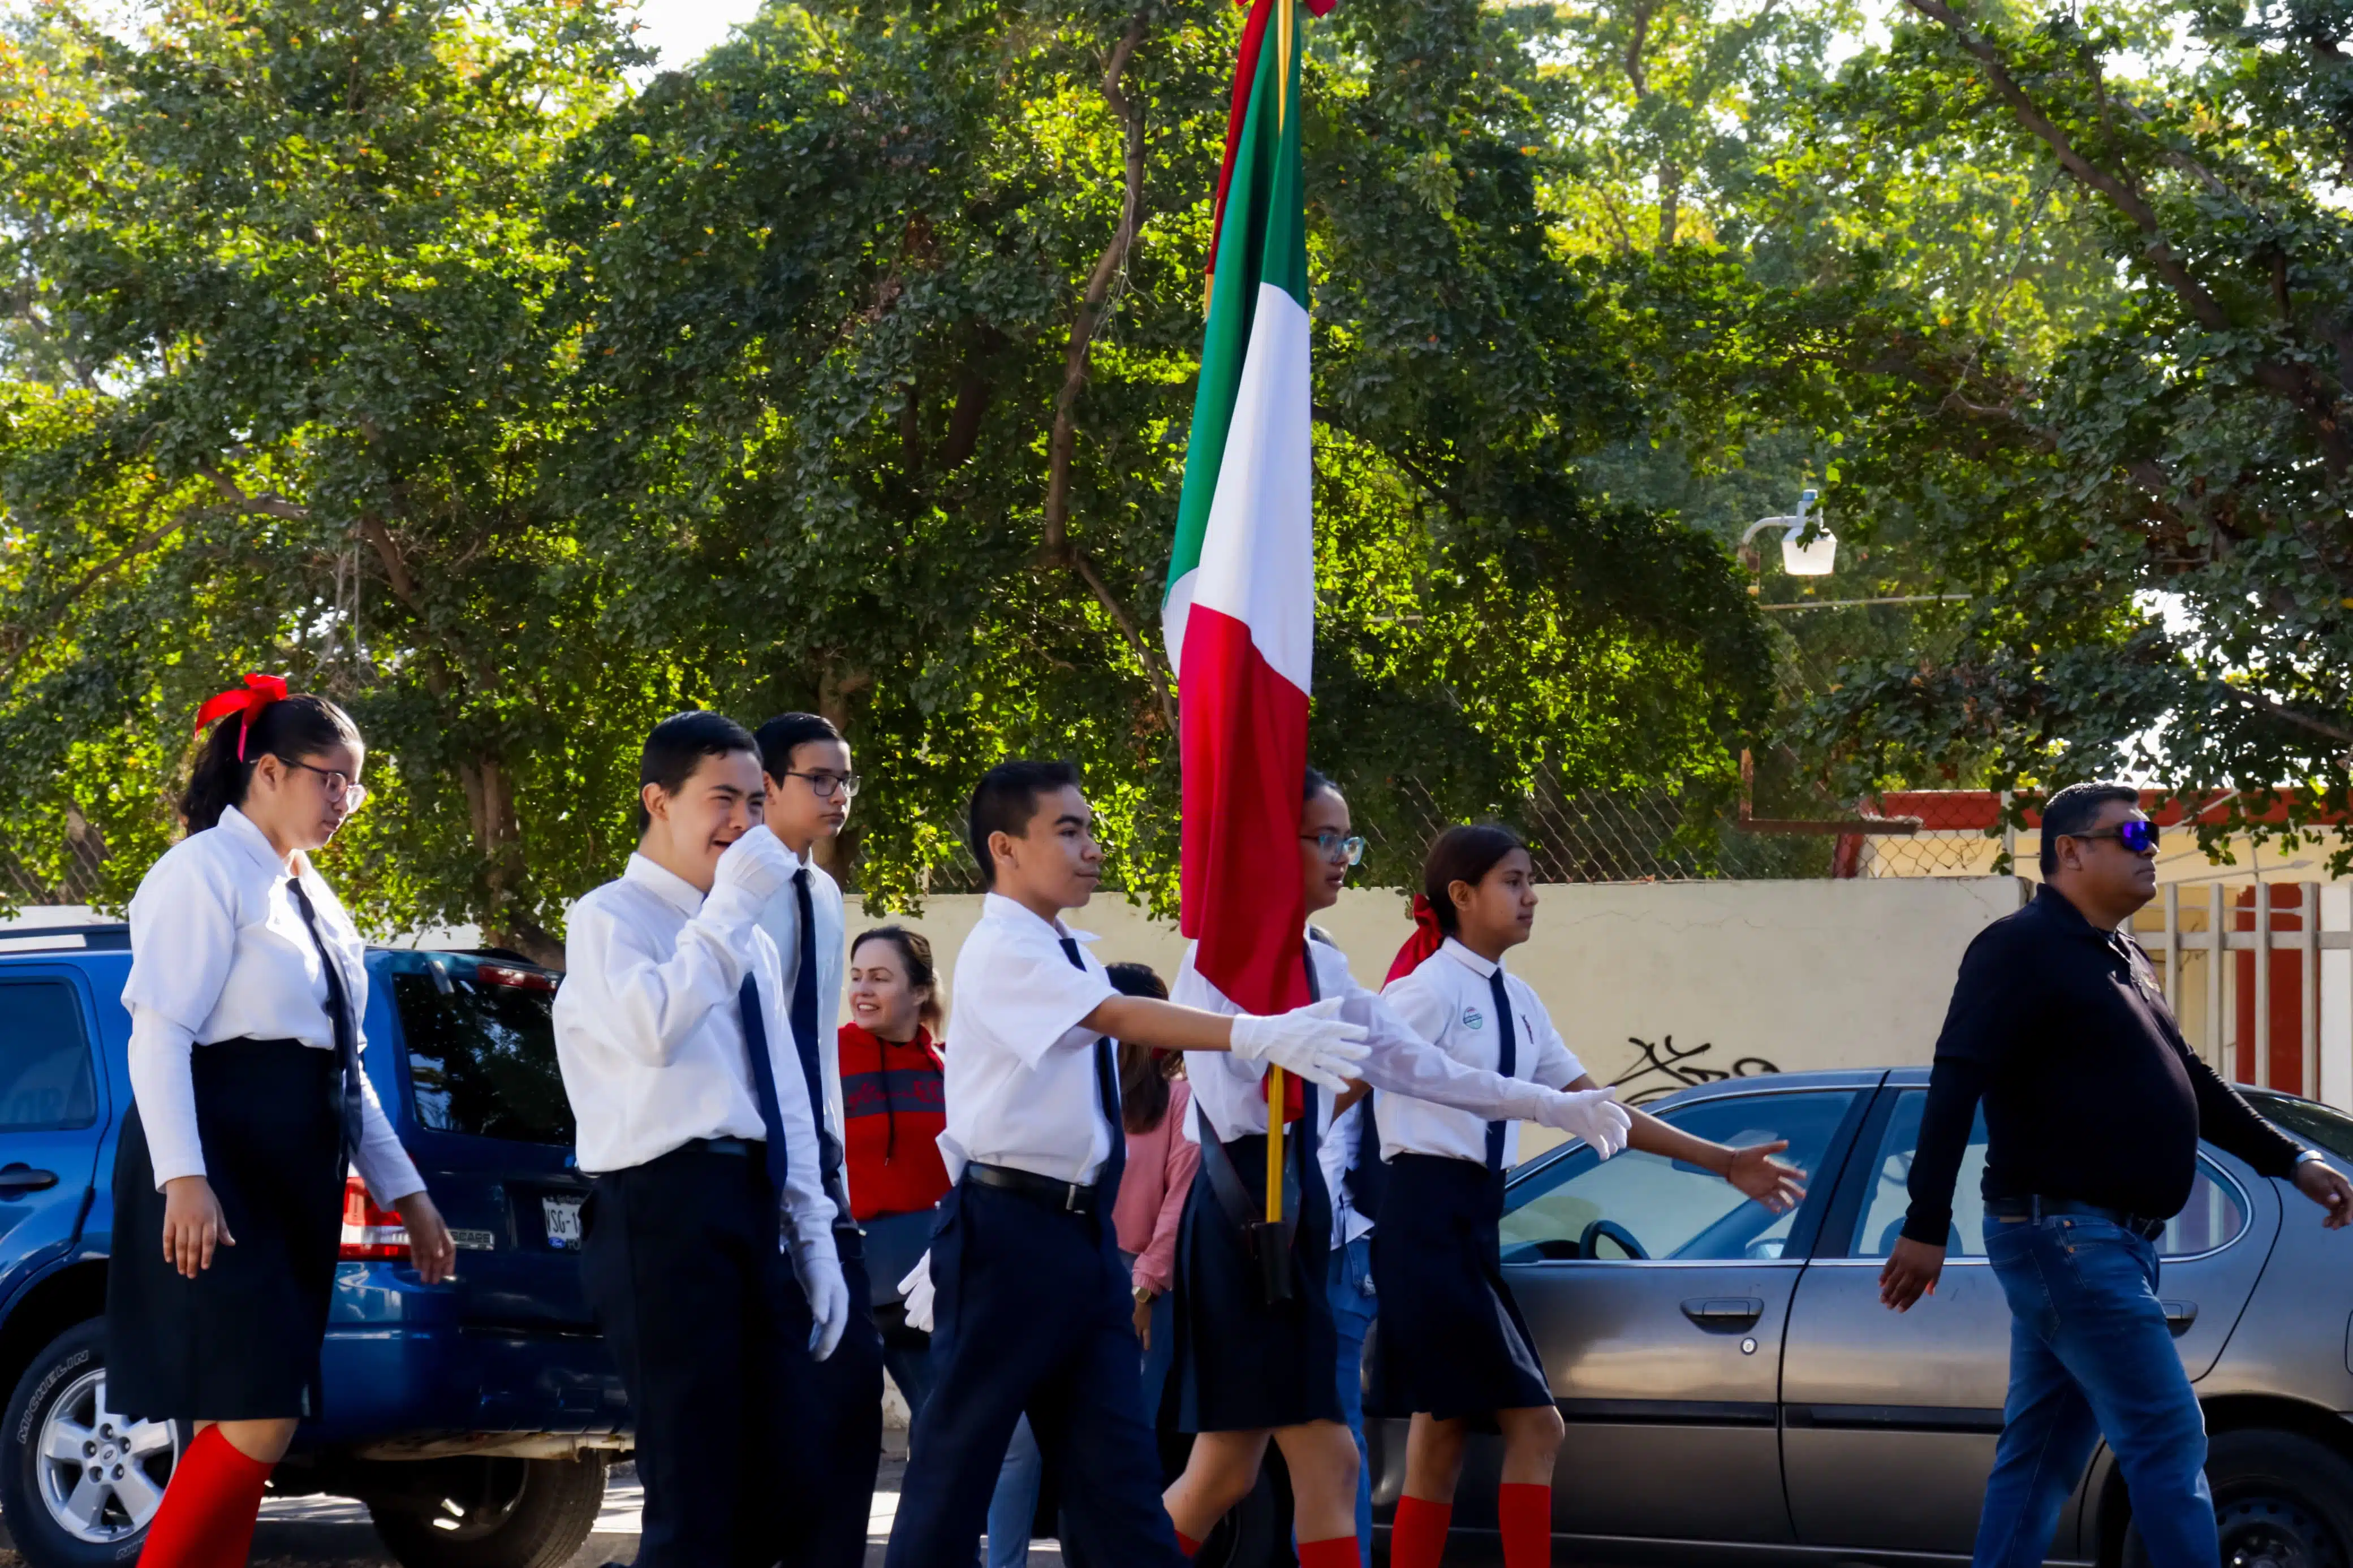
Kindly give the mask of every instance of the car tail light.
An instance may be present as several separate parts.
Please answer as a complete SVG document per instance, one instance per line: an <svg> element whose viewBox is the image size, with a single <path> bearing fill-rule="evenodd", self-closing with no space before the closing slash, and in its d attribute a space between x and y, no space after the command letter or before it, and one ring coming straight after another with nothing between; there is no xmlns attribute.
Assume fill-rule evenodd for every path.
<svg viewBox="0 0 2353 1568"><path fill-rule="evenodd" d="M477 984L552 993L556 989L556 977L543 972L481 962L474 967L473 976Z"/></svg>
<svg viewBox="0 0 2353 1568"><path fill-rule="evenodd" d="M363 1178L353 1174L347 1178L339 1254L341 1260L407 1261L411 1258L410 1239L398 1214L377 1206L371 1199Z"/></svg>

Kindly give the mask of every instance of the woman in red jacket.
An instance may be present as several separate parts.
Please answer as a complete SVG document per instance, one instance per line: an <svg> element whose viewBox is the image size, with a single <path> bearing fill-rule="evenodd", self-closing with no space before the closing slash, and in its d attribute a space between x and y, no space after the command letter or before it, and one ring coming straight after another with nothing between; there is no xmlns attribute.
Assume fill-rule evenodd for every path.
<svg viewBox="0 0 2353 1568"><path fill-rule="evenodd" d="M914 1414L927 1397L929 1335L909 1326L896 1287L928 1247L933 1207L951 1186L936 1141L944 1127L943 1063L934 1032L943 1016L932 950L924 936L896 924L861 932L850 948L847 1000L850 1018L839 1030L846 1172L854 1216L866 1232L865 1247L887 1371Z"/></svg>

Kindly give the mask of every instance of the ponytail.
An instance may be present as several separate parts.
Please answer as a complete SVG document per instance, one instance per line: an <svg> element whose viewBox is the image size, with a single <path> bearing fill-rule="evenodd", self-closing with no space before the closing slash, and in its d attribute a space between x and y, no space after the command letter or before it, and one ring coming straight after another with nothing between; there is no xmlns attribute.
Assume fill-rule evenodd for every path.
<svg viewBox="0 0 2353 1568"><path fill-rule="evenodd" d="M288 762L343 747L360 750L364 743L354 723L344 710L326 698L308 693L273 698L254 678L248 678L248 690L235 694L242 700L222 707L222 698L207 703L199 722L213 724L195 764L180 806L188 834L215 827L227 807L243 804L248 791L253 767L261 756L274 754Z"/></svg>
<svg viewBox="0 0 2353 1568"><path fill-rule="evenodd" d="M1522 838L1499 825L1459 825L1444 831L1432 843L1425 859L1423 890L1413 899L1414 933L1399 949L1387 977L1392 981L1413 971L1456 932L1459 917L1449 891L1457 881L1476 885L1511 852L1526 849Z"/></svg>

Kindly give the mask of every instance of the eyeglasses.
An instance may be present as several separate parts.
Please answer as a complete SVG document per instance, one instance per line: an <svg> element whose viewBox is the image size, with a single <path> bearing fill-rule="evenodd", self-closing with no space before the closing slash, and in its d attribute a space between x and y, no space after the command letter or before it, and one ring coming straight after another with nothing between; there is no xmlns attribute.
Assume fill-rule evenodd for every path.
<svg viewBox="0 0 2353 1568"><path fill-rule="evenodd" d="M342 805L347 812L358 811L369 795L366 787L351 780L344 773L326 769L297 760L280 757L288 766L319 773L323 781L326 798L330 805Z"/></svg>
<svg viewBox="0 0 2353 1568"><path fill-rule="evenodd" d="M1345 837L1334 830L1324 830L1315 834L1301 833L1299 837L1303 842L1312 842L1327 859L1352 867L1360 864L1366 848L1366 840L1360 837Z"/></svg>
<svg viewBox="0 0 2353 1568"><path fill-rule="evenodd" d="M2153 854L2159 847L2160 831L2157 824L2144 820L2129 820L2113 828L2086 833L2064 835L2081 840L2115 839L2130 853L2137 855Z"/></svg>
<svg viewBox="0 0 2353 1568"><path fill-rule="evenodd" d="M819 799L830 798L838 790L845 799L854 799L860 792L861 782L860 775L853 773L835 773L822 771L803 773L788 771L781 776L805 779L812 794Z"/></svg>

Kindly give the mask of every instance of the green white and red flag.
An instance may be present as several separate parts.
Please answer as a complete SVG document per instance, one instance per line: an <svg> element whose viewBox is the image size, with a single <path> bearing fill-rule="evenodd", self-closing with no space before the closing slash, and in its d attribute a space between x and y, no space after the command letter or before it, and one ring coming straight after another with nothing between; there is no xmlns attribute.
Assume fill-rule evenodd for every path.
<svg viewBox="0 0 2353 1568"><path fill-rule="evenodd" d="M1205 342L1162 625L1169 658L1179 678L1182 783L1181 930L1198 941L1197 970L1229 999L1253 1014L1286 1010L1308 999L1301 958L1304 906L1296 868L1314 647L1308 304L1300 133L1300 65L1292 0L1254 0L1243 34L1219 197Z"/></svg>

